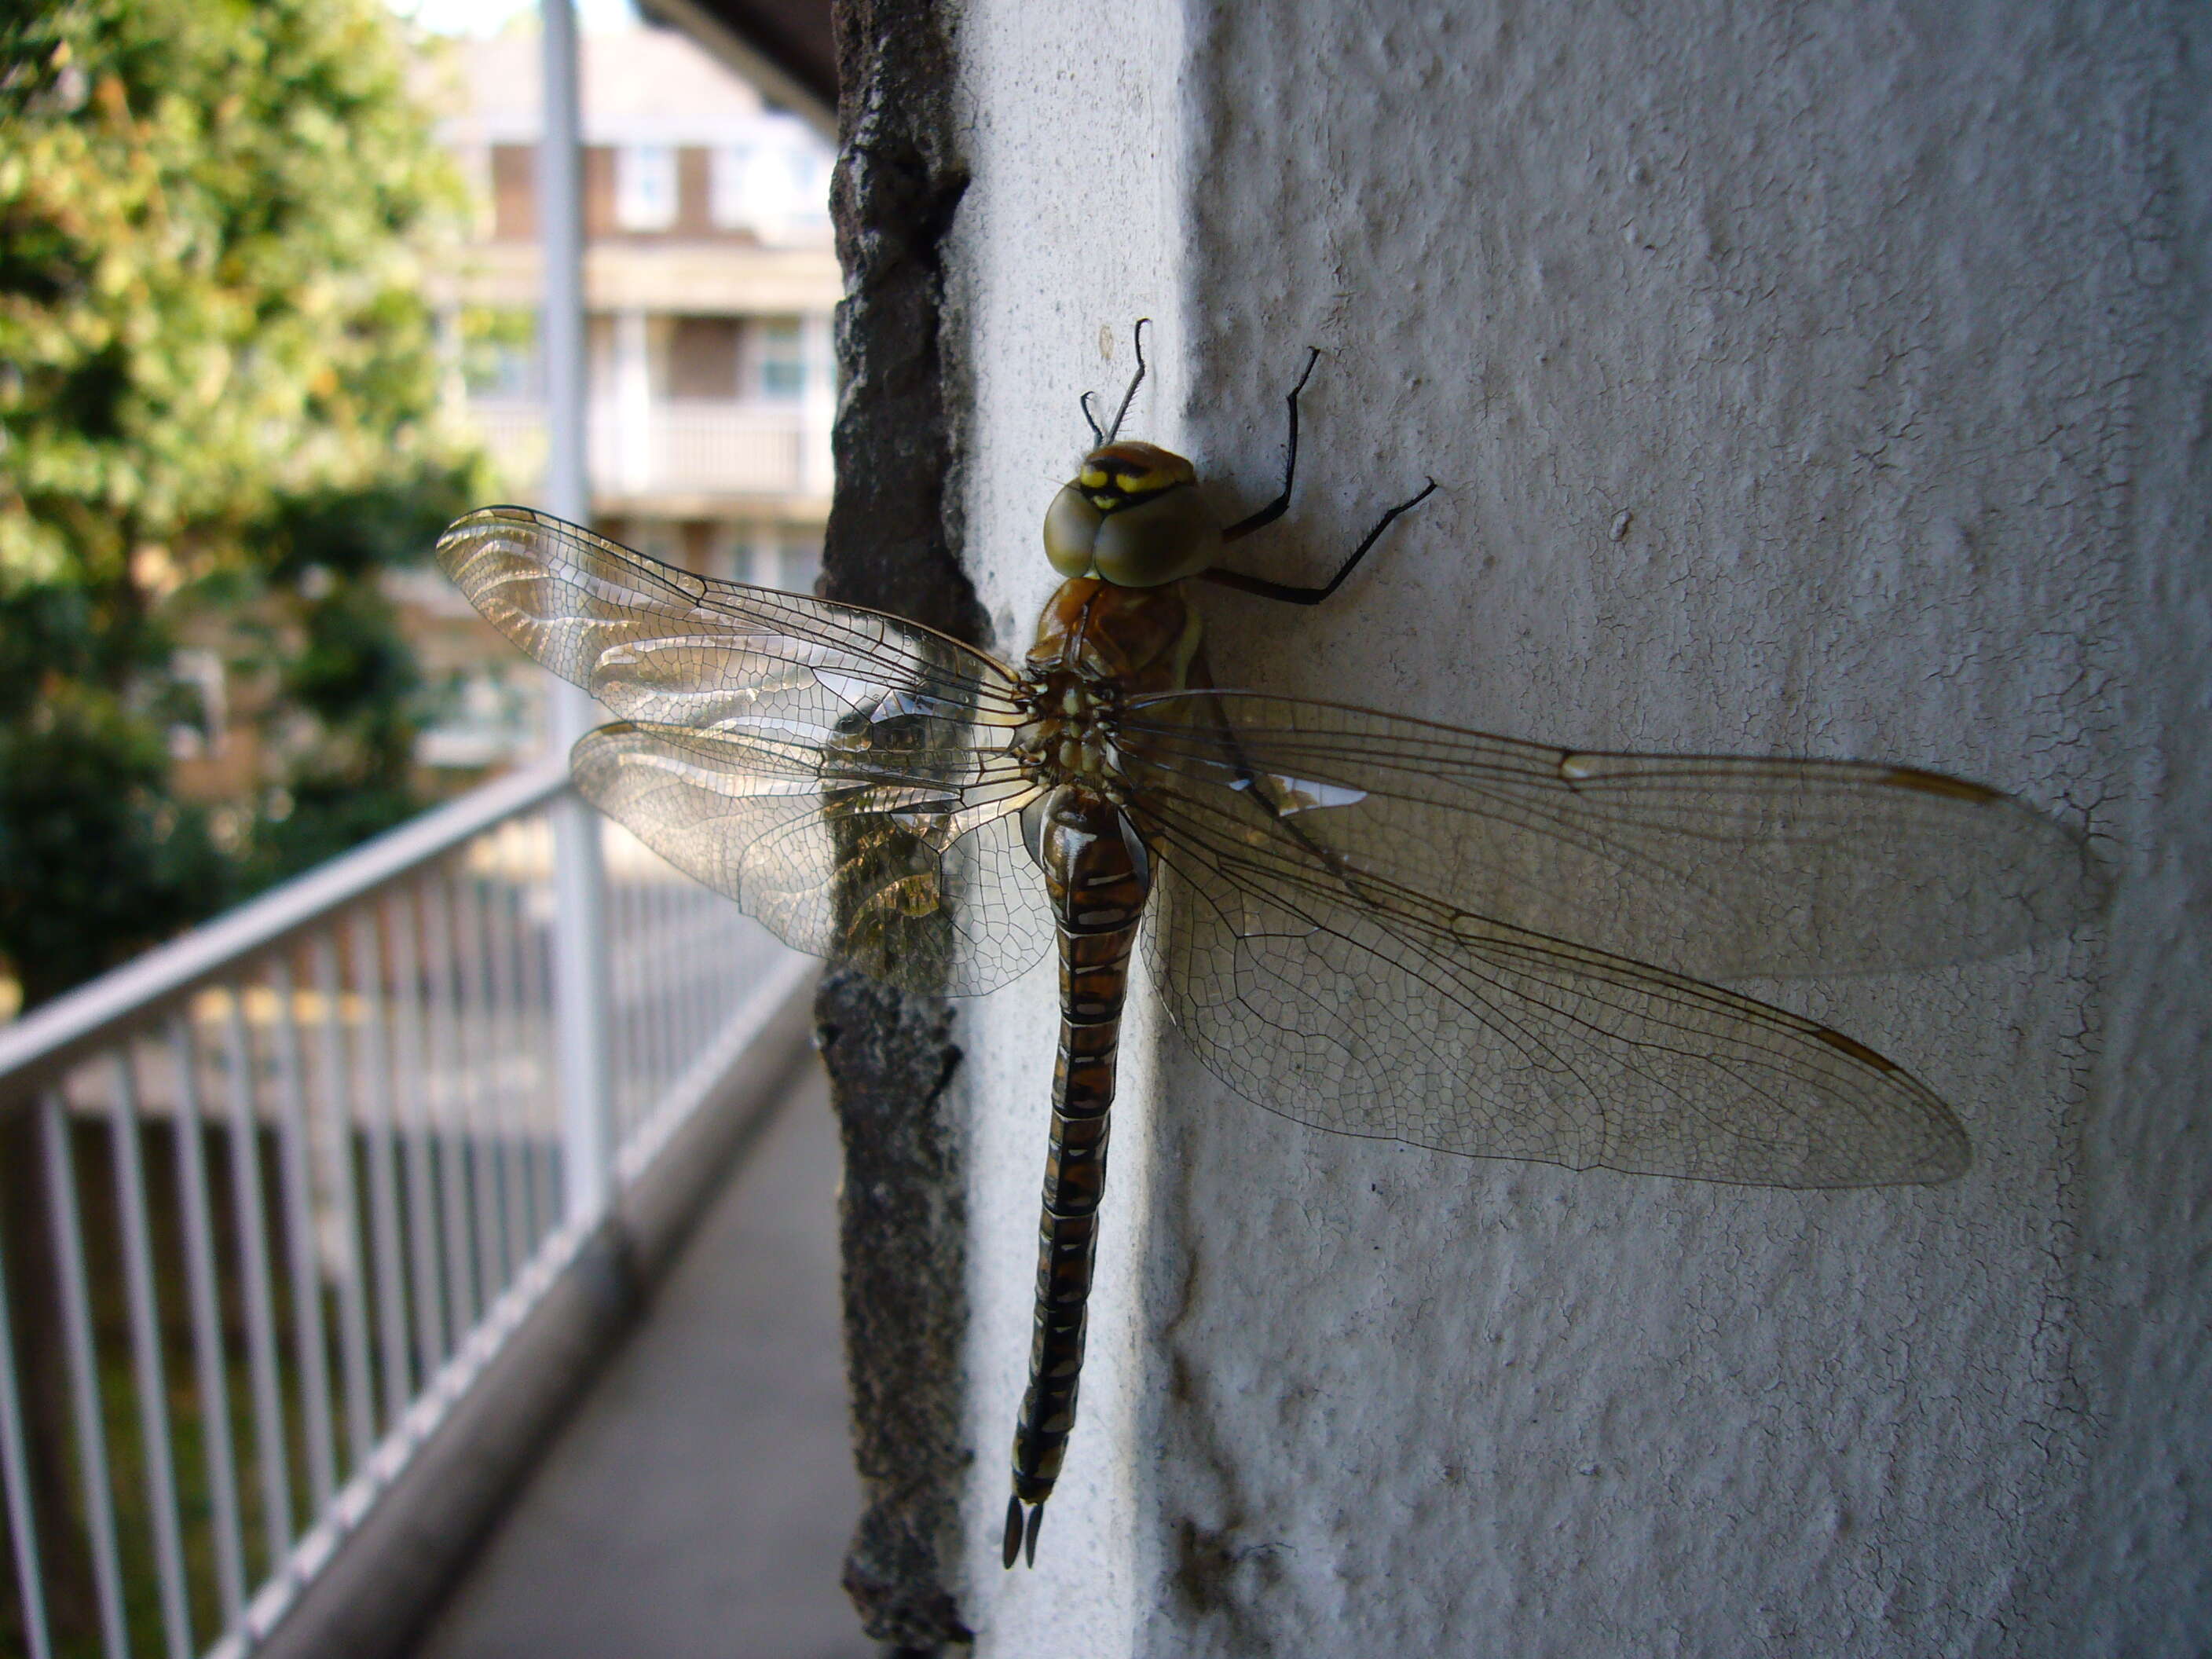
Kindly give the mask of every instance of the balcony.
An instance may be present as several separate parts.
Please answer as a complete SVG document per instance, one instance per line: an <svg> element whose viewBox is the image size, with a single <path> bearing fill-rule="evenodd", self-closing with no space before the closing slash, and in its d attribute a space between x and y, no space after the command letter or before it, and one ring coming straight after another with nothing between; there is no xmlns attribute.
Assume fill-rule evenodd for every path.
<svg viewBox="0 0 2212 1659"><path fill-rule="evenodd" d="M593 402L587 415L587 455L595 494L604 509L686 515L740 500L781 503L826 500L830 487L829 412L807 404L655 401L634 412L631 405L604 398ZM528 399L477 398L467 405L505 482L519 493L529 494L543 477L548 446L544 404Z"/></svg>
<svg viewBox="0 0 2212 1659"><path fill-rule="evenodd" d="M636 1652L637 1626L757 1629L775 1651L860 1652L834 1589L836 1547L858 1504L844 1455L834 1315L836 1153L818 1089L796 1090L812 966L617 829L599 835L556 763L508 776L335 860L0 1030L0 1134L11 1169L0 1224L0 1468L15 1597L0 1591L0 1649L36 1656L391 1654L404 1648L526 1468L540 1464L483 1567L455 1595L424 1651ZM595 1543L532 1516L572 1503L578 1481L604 1494L648 1462L661 1471L649 1488L629 1486ZM512 1646L514 1619L550 1604L539 1577L559 1559L562 1642L540 1631ZM750 1578L696 1572L700 1552L743 1537Z"/></svg>

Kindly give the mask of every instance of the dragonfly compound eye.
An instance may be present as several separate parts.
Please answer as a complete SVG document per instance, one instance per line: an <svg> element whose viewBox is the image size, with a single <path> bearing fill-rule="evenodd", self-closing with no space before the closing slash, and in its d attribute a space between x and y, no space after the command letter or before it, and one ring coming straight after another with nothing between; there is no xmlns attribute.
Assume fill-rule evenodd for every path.
<svg viewBox="0 0 2212 1659"><path fill-rule="evenodd" d="M1108 515L1096 534L1092 556L1098 575L1118 586L1154 587L1191 576L1213 563L1220 550L1219 526L1194 485L1186 483L1172 487L1150 498L1137 500Z"/></svg>
<svg viewBox="0 0 2212 1659"><path fill-rule="evenodd" d="M1085 576L1091 569L1096 537L1104 515L1087 500L1076 484L1071 483L1059 491L1047 514L1042 529L1046 554L1054 570L1066 578Z"/></svg>

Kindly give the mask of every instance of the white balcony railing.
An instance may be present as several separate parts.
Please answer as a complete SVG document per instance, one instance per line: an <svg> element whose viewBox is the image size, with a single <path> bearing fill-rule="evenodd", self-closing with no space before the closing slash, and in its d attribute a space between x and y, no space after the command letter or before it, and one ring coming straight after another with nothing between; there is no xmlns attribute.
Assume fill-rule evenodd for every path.
<svg viewBox="0 0 2212 1659"><path fill-rule="evenodd" d="M578 1209L578 1146L611 1149L593 1190L621 1194L732 1075L770 1012L786 1003L811 966L617 830L606 831L604 958L613 992L603 1015L613 1072L605 1136L564 1139L554 997L552 818L568 786L560 769L544 767L483 787L0 1030L0 1138L11 1166L0 1194L0 1443L15 1605L0 1595L0 1648L30 1654L241 1655L260 1650L579 1256L597 1221Z"/></svg>
<svg viewBox="0 0 2212 1659"><path fill-rule="evenodd" d="M598 490L630 497L654 495L826 495L829 488L828 431L809 420L805 404L664 402L649 404L639 416L611 401L600 400L588 410L586 435L590 473ZM526 489L542 478L547 445L544 407L534 401L483 398L471 400L468 409L507 483Z"/></svg>

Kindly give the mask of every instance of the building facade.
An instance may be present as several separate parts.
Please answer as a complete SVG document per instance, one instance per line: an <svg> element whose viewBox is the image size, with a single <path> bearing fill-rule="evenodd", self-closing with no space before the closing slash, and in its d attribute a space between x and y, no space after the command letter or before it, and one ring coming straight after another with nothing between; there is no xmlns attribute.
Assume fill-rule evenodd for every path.
<svg viewBox="0 0 2212 1659"><path fill-rule="evenodd" d="M587 447L593 526L654 556L706 574L787 589L812 586L830 499L830 431L836 398L830 317L841 289L826 210L832 149L803 118L782 109L680 33L641 27L585 36L581 45L588 367ZM445 293L456 361L455 394L495 459L507 499L537 501L547 448L536 334L542 282L537 191L541 45L533 32L458 44L446 71L447 140L479 192L477 234ZM422 742L425 765L464 772L496 764L537 746L541 687L534 672L433 576L409 586L427 669L448 687L447 714Z"/></svg>

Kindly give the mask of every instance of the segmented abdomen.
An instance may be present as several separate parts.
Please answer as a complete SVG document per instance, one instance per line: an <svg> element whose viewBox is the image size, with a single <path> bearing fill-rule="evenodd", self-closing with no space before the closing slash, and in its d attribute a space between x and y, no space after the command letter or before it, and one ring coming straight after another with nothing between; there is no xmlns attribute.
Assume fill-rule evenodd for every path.
<svg viewBox="0 0 2212 1659"><path fill-rule="evenodd" d="M1044 1183L1037 1291L1029 1385L1013 1442L1013 1493L1021 1504L1042 1504L1053 1488L1073 1427L1093 1267L1120 1026L1131 951L1150 884L1145 850L1110 803L1082 786L1066 786L1047 798L1034 847L1045 873L1060 926L1062 1012L1049 1154Z"/></svg>

